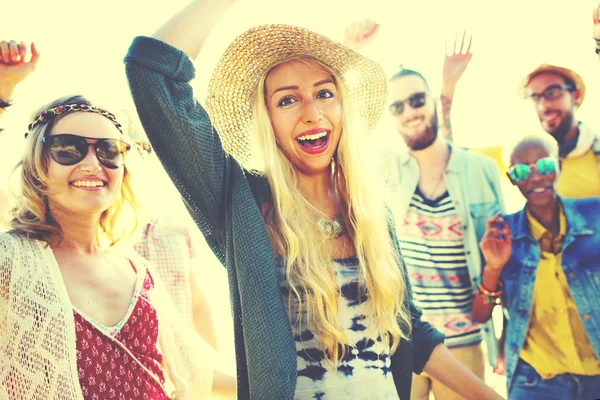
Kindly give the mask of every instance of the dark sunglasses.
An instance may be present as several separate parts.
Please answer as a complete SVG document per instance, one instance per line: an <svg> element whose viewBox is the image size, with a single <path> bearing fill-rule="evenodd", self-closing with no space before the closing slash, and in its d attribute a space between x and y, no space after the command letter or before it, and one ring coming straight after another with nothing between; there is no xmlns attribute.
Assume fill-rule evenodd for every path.
<svg viewBox="0 0 600 400"><path fill-rule="evenodd" d="M534 103L538 104L542 96L545 100L550 101L556 100L558 98L563 94L565 90L572 91L576 88L568 84L555 84L557 85L552 85L546 88L543 92L539 94L535 93L530 94L529 97Z"/></svg>
<svg viewBox="0 0 600 400"><path fill-rule="evenodd" d="M44 147L48 149L53 160L59 164L68 166L77 164L83 160L86 156L90 145L94 146L96 156L99 162L106 168L115 169L124 165L127 152L128 152L132 146L119 139L99 138L92 138L69 134L56 134L58 135L47 136L43 138ZM88 142L88 140L94 140L95 142Z"/></svg>
<svg viewBox="0 0 600 400"><path fill-rule="evenodd" d="M397 101L393 103L388 107L390 112L394 116L399 116L404 112L405 108L405 103L409 104L411 108L416 109L424 106L426 102L428 95L424 92L419 92L421 93L416 93L412 95L407 99L402 101Z"/></svg>
<svg viewBox="0 0 600 400"><path fill-rule="evenodd" d="M535 167L539 174L543 176L551 175L557 171L557 162L555 158L549 157L539 159L535 164L526 165L528 164L517 164L511 167L508 171L509 175L513 181L518 182L523 182L530 178L532 168Z"/></svg>

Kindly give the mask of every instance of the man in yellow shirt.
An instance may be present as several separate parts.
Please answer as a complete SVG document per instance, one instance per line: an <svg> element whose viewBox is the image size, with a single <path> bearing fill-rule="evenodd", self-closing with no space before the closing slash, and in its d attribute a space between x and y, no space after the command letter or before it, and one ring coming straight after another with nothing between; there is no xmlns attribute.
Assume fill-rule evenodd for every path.
<svg viewBox="0 0 600 400"><path fill-rule="evenodd" d="M546 132L555 138L559 146L559 155L562 162L562 173L558 179L557 190L560 195L573 198L600 197L600 136L590 130L588 126L575 118L575 112L581 105L585 96L586 88L581 76L569 69L547 64L542 64L524 78L519 87L519 95L532 100L535 105L537 114L543 128ZM598 35L600 39L600 27Z"/></svg>

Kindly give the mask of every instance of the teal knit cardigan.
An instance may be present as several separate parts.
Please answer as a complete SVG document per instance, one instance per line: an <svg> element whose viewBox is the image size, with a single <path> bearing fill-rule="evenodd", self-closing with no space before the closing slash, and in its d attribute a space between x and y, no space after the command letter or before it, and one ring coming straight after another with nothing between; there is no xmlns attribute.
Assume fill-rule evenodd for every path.
<svg viewBox="0 0 600 400"><path fill-rule="evenodd" d="M134 38L125 60L127 77L135 104L143 126L160 160L184 199L189 211L215 255L227 267L233 316L239 399L276 400L293 400L297 376L296 351L293 336L280 291L274 254L260 210L268 188L264 178L245 173L235 160L225 154L205 110L195 99L189 82L195 75L195 68L185 53L158 40L146 37ZM443 335L420 319L421 312L412 304L410 288L405 299L412 316L412 340L402 342L392 357L391 369L399 396L403 400L409 400L412 372L420 373L434 348L443 341ZM397 246L393 225L390 223L390 232Z"/></svg>

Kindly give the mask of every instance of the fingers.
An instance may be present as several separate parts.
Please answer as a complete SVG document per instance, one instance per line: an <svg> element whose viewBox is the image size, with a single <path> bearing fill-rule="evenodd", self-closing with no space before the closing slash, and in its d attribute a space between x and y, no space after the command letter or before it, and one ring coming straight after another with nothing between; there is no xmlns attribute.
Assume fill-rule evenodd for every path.
<svg viewBox="0 0 600 400"><path fill-rule="evenodd" d="M27 53L27 45L24 41L19 43L13 39L9 41L0 41L0 63L11 65L19 64L25 62ZM34 44L32 43L31 51L32 53L32 60L35 65L39 56L39 52L35 48Z"/></svg>
<svg viewBox="0 0 600 400"><path fill-rule="evenodd" d="M462 40L459 53L462 54L463 54L463 49L465 41L466 35L466 29L465 31L464 29L463 34Z"/></svg>
<svg viewBox="0 0 600 400"><path fill-rule="evenodd" d="M593 12L593 18L594 24L596 24L600 22L600 5L594 9Z"/></svg>
<svg viewBox="0 0 600 400"><path fill-rule="evenodd" d="M10 58L9 43L5 41L1 41L3 42L0 42L0 53L1 61L6 64L10 64Z"/></svg>
<svg viewBox="0 0 600 400"><path fill-rule="evenodd" d="M18 44L15 40L11 40L9 43L9 51L10 59L11 63L15 64L19 62L20 62Z"/></svg>
<svg viewBox="0 0 600 400"><path fill-rule="evenodd" d="M40 54L34 42L32 42L31 45L31 59L29 63L33 65L34 69L40 57Z"/></svg>
<svg viewBox="0 0 600 400"><path fill-rule="evenodd" d="M24 62L26 54L27 54L27 46L25 42L21 42L18 46L18 51L20 60L19 60L20 62Z"/></svg>

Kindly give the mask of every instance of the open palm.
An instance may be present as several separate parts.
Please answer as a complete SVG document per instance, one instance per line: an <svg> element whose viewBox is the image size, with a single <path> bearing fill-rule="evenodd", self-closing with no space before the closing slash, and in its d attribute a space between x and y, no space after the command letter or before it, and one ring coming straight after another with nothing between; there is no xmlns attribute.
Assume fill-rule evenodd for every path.
<svg viewBox="0 0 600 400"><path fill-rule="evenodd" d="M465 30L463 33L462 39L459 47L459 41L458 34L456 35L454 45L452 48L452 53L448 55L448 47L446 42L446 55L443 67L443 81L456 83L460 78L469 64L473 54L471 51L472 38L470 35L467 40L467 33Z"/></svg>

